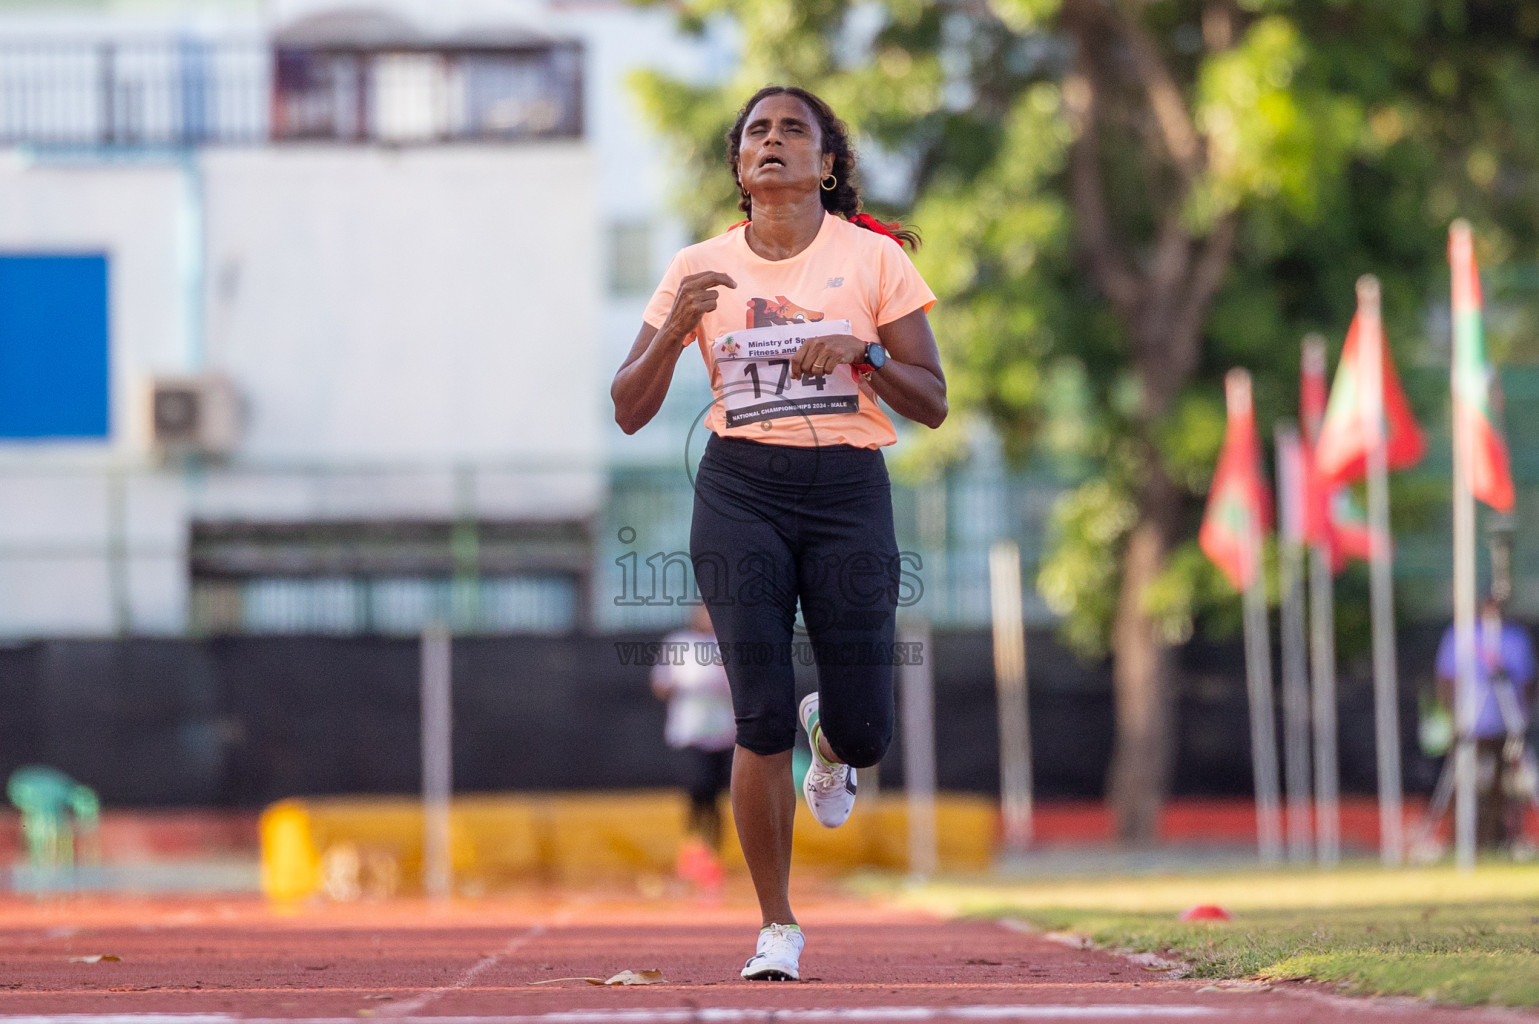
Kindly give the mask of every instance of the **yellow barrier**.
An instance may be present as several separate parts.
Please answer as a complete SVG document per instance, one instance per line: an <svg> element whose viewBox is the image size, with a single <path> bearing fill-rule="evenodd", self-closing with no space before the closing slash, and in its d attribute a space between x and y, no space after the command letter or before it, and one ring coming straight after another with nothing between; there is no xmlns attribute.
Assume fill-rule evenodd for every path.
<svg viewBox="0 0 1539 1024"><path fill-rule="evenodd" d="M672 790L611 793L474 795L455 798L451 811L451 859L457 884L463 892L478 892L523 882L589 883L671 873L685 832L685 802ZM332 797L280 801L265 810L261 824L263 889L274 899L298 899L320 892L339 899L421 889L422 831L421 803L406 797ZM804 810L796 819L794 855L797 868L845 871L863 867L902 870L907 867L907 811L901 794L865 801L846 824L835 831L819 827ZM990 864L998 825L994 802L979 797L948 793L937 800L939 860L942 870L978 870ZM728 808L725 813L723 862L729 871L745 869Z"/></svg>

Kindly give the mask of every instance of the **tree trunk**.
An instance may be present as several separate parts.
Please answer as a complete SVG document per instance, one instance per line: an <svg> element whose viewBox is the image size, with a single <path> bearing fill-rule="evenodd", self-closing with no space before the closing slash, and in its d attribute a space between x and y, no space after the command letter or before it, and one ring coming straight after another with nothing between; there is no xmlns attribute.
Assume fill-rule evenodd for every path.
<svg viewBox="0 0 1539 1024"><path fill-rule="evenodd" d="M1065 109L1076 134L1069 161L1069 184L1079 245L1091 275L1122 321L1143 393L1135 427L1141 447L1138 518L1124 549L1119 597L1112 629L1117 736L1106 786L1121 840L1145 844L1157 840L1159 812L1168 790L1175 746L1173 669L1169 650L1145 605L1146 590L1162 575L1179 530L1182 496L1163 468L1153 433L1200 364L1202 325L1232 254L1236 223L1233 209L1220 216L1205 236L1194 236L1183 212L1191 190L1208 171L1209 151L1171 69L1135 7L1098 0L1064 0L1063 23L1078 44L1074 63L1064 82ZM1147 239L1118 230L1101 164L1100 137L1105 109L1129 102L1128 86L1138 98L1132 101L1149 127L1146 150L1178 183L1173 195L1156 180L1149 182L1155 228ZM1230 0L1214 0L1204 8L1203 39L1213 51L1233 46L1235 8Z"/></svg>
<svg viewBox="0 0 1539 1024"><path fill-rule="evenodd" d="M1165 569L1173 526L1180 509L1180 497L1155 460L1151 459L1150 478L1140 495L1140 515L1124 550L1121 585L1112 634L1114 675L1116 742L1108 775L1107 791L1119 840L1132 844L1149 844L1157 840L1160 811L1168 792L1175 747L1173 674L1169 649L1144 605L1145 591Z"/></svg>

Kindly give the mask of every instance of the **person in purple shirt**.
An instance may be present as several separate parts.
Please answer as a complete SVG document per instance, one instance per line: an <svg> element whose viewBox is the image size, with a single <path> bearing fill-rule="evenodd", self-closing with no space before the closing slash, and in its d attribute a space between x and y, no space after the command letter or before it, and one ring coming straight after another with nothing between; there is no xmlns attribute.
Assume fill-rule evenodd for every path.
<svg viewBox="0 0 1539 1024"><path fill-rule="evenodd" d="M1472 697L1475 711L1472 735L1476 743L1478 804L1477 819L1477 843L1484 848L1500 848L1520 838L1523 805L1517 791L1535 675L1535 654L1526 628L1502 619L1500 602L1489 596L1484 599L1476 625L1476 659ZM1454 626L1449 627L1442 638L1437 657L1439 700L1453 713L1456 706L1453 700L1458 672Z"/></svg>

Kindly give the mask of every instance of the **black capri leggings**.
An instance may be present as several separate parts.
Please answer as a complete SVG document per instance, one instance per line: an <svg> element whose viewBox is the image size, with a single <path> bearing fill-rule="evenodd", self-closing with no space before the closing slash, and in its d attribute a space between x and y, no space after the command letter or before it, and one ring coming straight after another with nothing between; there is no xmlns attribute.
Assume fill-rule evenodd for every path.
<svg viewBox="0 0 1539 1024"><path fill-rule="evenodd" d="M890 744L893 730L893 649L900 570L888 476L880 451L841 445L800 448L711 435L697 472L690 550L696 578L722 648L733 697L739 746L766 756L792 748L797 721L793 662L811 657L818 669L821 728L838 758L855 767L875 765ZM792 643L799 599L809 643Z"/></svg>

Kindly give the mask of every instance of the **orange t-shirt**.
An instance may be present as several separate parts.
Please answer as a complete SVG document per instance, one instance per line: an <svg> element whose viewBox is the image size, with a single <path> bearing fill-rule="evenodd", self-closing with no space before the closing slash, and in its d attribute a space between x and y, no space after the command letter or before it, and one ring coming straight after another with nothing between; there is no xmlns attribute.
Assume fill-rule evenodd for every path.
<svg viewBox="0 0 1539 1024"><path fill-rule="evenodd" d="M807 337L822 333L849 334L866 341L879 341L877 328L935 303L935 297L896 241L827 213L809 247L786 260L765 260L750 249L742 226L681 250L674 258L644 312L645 322L660 329L670 312L682 278L705 271L721 271L736 280L737 288L718 287L718 308L706 314L684 343L700 342L715 396L705 425L716 434L800 447L836 444L875 448L895 443L897 434L869 384L847 364L826 375L792 380L787 378L788 355Z"/></svg>

